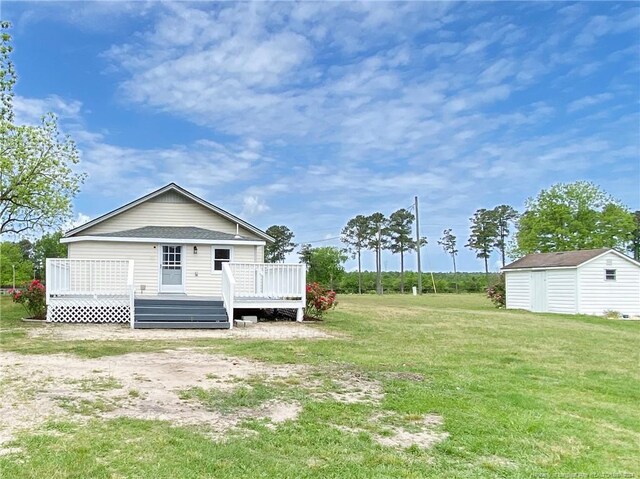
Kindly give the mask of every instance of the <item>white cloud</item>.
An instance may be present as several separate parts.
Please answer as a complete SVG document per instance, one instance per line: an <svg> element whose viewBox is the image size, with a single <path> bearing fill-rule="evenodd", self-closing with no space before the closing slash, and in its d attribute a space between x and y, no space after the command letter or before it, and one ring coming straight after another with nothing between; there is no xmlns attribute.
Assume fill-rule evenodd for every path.
<svg viewBox="0 0 640 479"><path fill-rule="evenodd" d="M63 229L66 231L75 228L84 224L88 222L92 219L91 216L87 215L83 213L79 212L78 214L65 225Z"/></svg>
<svg viewBox="0 0 640 479"><path fill-rule="evenodd" d="M253 217L257 215L265 212L270 209L266 202L256 196L248 196L243 199L243 203L242 216Z"/></svg>
<svg viewBox="0 0 640 479"><path fill-rule="evenodd" d="M579 110L603 103L613 98L613 94L609 93L602 93L600 94L587 96L571 102L567 107L567 111L571 113Z"/></svg>
<svg viewBox="0 0 640 479"><path fill-rule="evenodd" d="M43 115L52 112L56 114L60 119L77 121L81 116L82 103L76 100L67 100L55 95L51 95L45 98L27 98L22 96L16 95L13 100L15 118L16 124L39 124Z"/></svg>

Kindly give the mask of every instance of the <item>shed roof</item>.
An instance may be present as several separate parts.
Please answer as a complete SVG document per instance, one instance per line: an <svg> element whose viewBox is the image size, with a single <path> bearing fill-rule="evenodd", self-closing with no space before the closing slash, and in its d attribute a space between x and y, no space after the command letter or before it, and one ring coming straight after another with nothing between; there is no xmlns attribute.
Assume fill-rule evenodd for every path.
<svg viewBox="0 0 640 479"><path fill-rule="evenodd" d="M139 228L107 233L97 233L86 236L111 237L134 238L149 238L168 239L175 240L179 239L200 240L214 240L253 241L252 239L237 235L195 227L179 227L157 226L147 226Z"/></svg>
<svg viewBox="0 0 640 479"><path fill-rule="evenodd" d="M540 253L530 254L511 263L503 268L503 270L554 267L576 267L588 261L609 251L616 251L608 248L600 248L598 249L592 249L551 253Z"/></svg>

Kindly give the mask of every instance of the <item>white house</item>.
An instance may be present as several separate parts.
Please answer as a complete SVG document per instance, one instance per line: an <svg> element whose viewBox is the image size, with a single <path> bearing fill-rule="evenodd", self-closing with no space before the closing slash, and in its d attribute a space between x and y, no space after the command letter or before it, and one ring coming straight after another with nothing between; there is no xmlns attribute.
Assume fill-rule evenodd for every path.
<svg viewBox="0 0 640 479"><path fill-rule="evenodd" d="M264 245L274 240L258 228L172 183L166 186L67 232L60 241L68 245L68 259L47 259L48 322L130 322L133 327L232 327L234 310L268 308L296 308L300 321L305 297L305 267L298 264L264 264Z"/></svg>
<svg viewBox="0 0 640 479"><path fill-rule="evenodd" d="M537 312L572 313L601 315L606 311L616 311L625 315L640 316L640 263L622 253L612 249L592 249L555 253L545 253L528 255L508 265L501 270L505 273L506 289L506 307L510 309L523 309Z"/></svg>

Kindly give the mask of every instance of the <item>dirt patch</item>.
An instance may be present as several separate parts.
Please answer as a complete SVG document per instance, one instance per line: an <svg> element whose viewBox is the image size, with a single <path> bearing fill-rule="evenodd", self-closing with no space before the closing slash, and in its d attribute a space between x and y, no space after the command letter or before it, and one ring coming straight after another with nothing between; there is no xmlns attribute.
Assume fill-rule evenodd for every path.
<svg viewBox="0 0 640 479"><path fill-rule="evenodd" d="M248 417L262 418L276 424L296 417L300 410L299 404L265 404L253 410L241 410L233 415L207 410L198 403L179 399L180 391L192 387L229 389L237 386L244 379L257 376L270 380L281 380L292 375L302 375L306 368L294 365L276 366L238 358L207 354L188 349L179 349L153 353L137 353L94 359L83 359L66 354L25 356L13 353L0 353L0 369L2 401L0 405L0 444L10 440L19 429L34 429L50 418L82 420L87 417L129 417L142 419L167 420L179 425L204 424L215 433L223 434Z"/></svg>
<svg viewBox="0 0 640 479"><path fill-rule="evenodd" d="M429 448L445 439L449 434L445 432L439 431L443 422L441 417L436 415L427 415L416 425L418 430L412 431L399 426L391 426L389 429L390 434L386 435L374 435L373 438L380 444L385 446L405 448L415 446L422 448Z"/></svg>
<svg viewBox="0 0 640 479"><path fill-rule="evenodd" d="M284 422L297 419L302 410L302 404L306 399L368 404L375 412L363 429L335 426L347 433L366 433L383 446L404 448L414 446L428 448L448 437L442 430L442 418L435 415L408 417L379 411L384 396L382 384L353 367L336 363L319 369L301 365L276 365L217 354L208 354L200 349L180 348L165 351L86 359L66 354L40 355L24 355L0 351L0 455L16 452L8 443L21 430L35 431L50 419L82 422L95 417L107 419L121 417L167 421L177 425L195 425L216 440L223 440L233 434L248 434L252 429L245 424L247 419L256 419L272 430Z"/></svg>
<svg viewBox="0 0 640 479"><path fill-rule="evenodd" d="M442 431L442 426L443 422L440 416L433 414L429 414L422 417L419 421L415 421L405 426L384 424L390 421L396 422L399 419L393 415L386 415L378 414L371 417L369 427L375 429L381 429L381 432L374 432L370 429L359 428L340 426L336 426L340 431L356 434L366 433L371 435L372 439L381 445L389 447L406 448L414 446L426 449L444 440L448 437L448 433Z"/></svg>
<svg viewBox="0 0 640 479"><path fill-rule="evenodd" d="M0 353L0 390L3 400L0 404L0 445L12 439L20 429L34 430L50 419L83 421L93 417L106 418L126 417L150 420L164 420L179 425L202 425L215 439L222 439L233 429L241 428L246 419L260 419L271 429L283 422L295 419L303 409L299 398L306 397L319 400L328 399L345 403L366 403L378 407L383 397L382 384L351 368L337 364L321 369L298 365L276 365L216 354L208 354L197 349L180 348L157 352L137 353L88 359L66 354L40 355L24 355L8 352ZM246 408L233 397L242 388L260 394L260 387L268 392ZM212 391L227 401L222 407L207 402L208 391ZM185 394L189 390L204 393L204 399Z"/></svg>
<svg viewBox="0 0 640 479"><path fill-rule="evenodd" d="M190 330L186 329L170 330L162 330L132 329L127 325L99 324L45 324L41 327L29 329L29 337L63 341L86 340L117 341L122 340L144 341L149 340L173 340L219 338L226 339L230 338L251 339L286 340L301 339L330 339L338 336L329 334L314 326L308 324L292 322L274 322L272 323L260 323L244 328L234 328L230 330Z"/></svg>
<svg viewBox="0 0 640 479"><path fill-rule="evenodd" d="M382 385L379 381L373 380L365 376L353 371L343 371L337 378L333 379L334 386L337 390L326 393L327 396L337 401L350 404L357 403L366 403L377 404L381 402L384 397Z"/></svg>

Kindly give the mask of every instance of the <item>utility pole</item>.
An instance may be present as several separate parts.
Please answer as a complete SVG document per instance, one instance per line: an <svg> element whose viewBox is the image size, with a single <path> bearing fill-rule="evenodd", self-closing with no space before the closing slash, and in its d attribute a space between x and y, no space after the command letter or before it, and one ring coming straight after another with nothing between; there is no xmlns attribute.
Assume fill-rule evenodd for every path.
<svg viewBox="0 0 640 479"><path fill-rule="evenodd" d="M418 196L415 196L415 206L416 228L416 247L417 259L418 281L418 294L421 295L422 293L422 279L421 272L422 274L421 265L421 251L420 232L419 213Z"/></svg>
<svg viewBox="0 0 640 479"><path fill-rule="evenodd" d="M12 282L12 287L15 291L15 264L12 264L13 279Z"/></svg>

